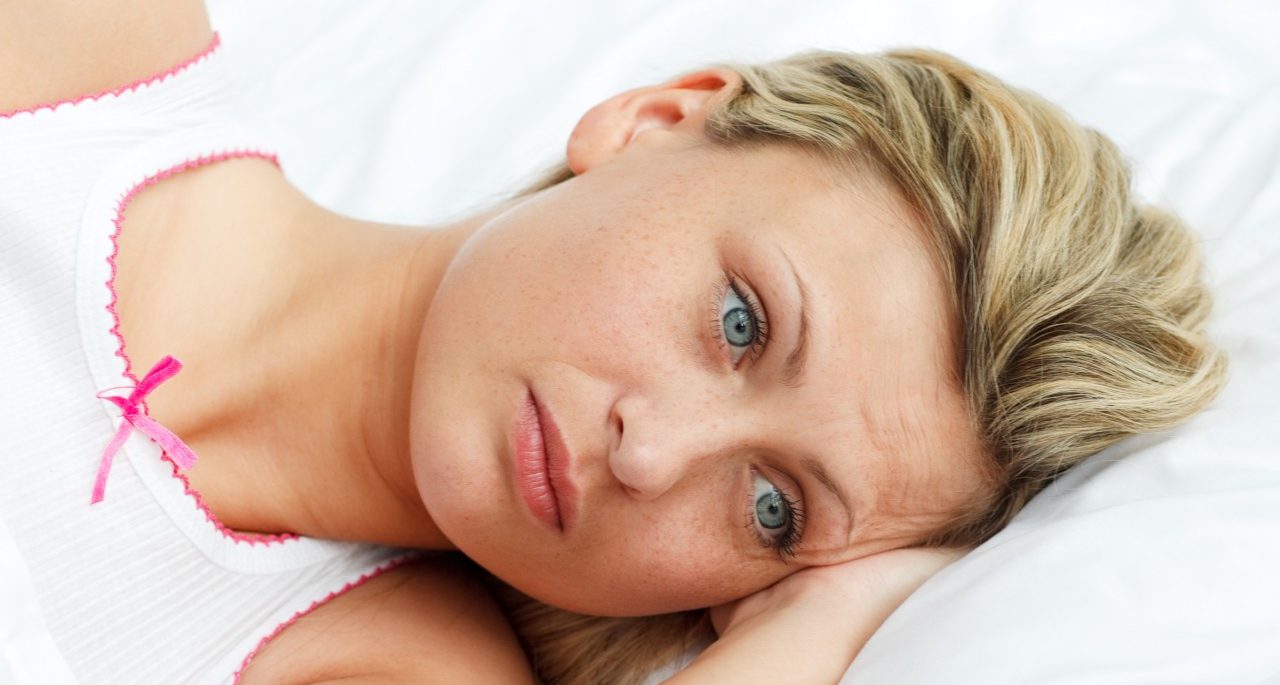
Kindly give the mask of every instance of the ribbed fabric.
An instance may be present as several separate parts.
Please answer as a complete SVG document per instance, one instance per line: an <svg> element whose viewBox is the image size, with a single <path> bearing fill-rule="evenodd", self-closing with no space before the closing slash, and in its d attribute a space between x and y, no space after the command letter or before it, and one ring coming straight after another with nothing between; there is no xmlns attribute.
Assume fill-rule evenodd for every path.
<svg viewBox="0 0 1280 685"><path fill-rule="evenodd" d="M216 38L205 52L161 75L119 91L0 117L0 422L0 533L0 573L16 558L24 568L0 576L0 583L25 583L29 588L0 587L0 640L20 677L58 683L68 670L82 683L231 683L249 655L281 625L348 586L407 558L404 550L299 537L255 538L237 535L221 527L156 444L135 430L117 455L103 503L89 506L98 461L121 421L121 409L95 395L107 388L133 385L146 368L131 368L113 313L114 237L122 207L148 179L230 157L253 155L278 161L268 143L233 121ZM52 645L62 663L43 657L21 661L40 650L14 650L16 644Z"/></svg>

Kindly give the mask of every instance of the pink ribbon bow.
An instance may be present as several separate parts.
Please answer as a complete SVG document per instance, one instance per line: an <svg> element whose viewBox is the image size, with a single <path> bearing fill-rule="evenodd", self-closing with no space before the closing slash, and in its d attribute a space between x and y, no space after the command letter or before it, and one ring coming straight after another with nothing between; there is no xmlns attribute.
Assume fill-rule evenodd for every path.
<svg viewBox="0 0 1280 685"><path fill-rule="evenodd" d="M109 388L98 393L97 397L111 401L123 410L123 421L101 457L90 504L96 504L103 499L107 479L115 454L128 437L133 428L137 428L157 442L180 468L188 469L195 465L197 455L172 432L142 412L138 403L155 387L175 374L182 368L182 364L172 356L164 356L142 379L127 398L116 396L103 397L103 393L119 388Z"/></svg>

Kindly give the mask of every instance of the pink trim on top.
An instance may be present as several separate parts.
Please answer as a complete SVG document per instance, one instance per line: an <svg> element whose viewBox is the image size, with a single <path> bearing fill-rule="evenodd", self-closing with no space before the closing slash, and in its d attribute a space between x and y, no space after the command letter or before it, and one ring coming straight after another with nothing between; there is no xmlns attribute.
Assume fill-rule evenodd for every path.
<svg viewBox="0 0 1280 685"><path fill-rule="evenodd" d="M339 589L314 602L304 610L297 612L292 616L278 625L267 635L263 637L244 659L233 677L233 685L239 685L244 672L248 667L252 659L257 656L266 645L283 631L297 621L324 604L385 573L418 558L417 554L412 553L407 556L394 559L379 566L373 570L362 575L354 581L349 582Z"/></svg>
<svg viewBox="0 0 1280 685"><path fill-rule="evenodd" d="M145 86L160 82L192 66L211 54L219 47L221 43L219 34L215 31L210 42L201 52L166 70L134 81L124 86L111 90L107 90L94 94L59 100L53 103L41 104L8 112L0 112L0 119L10 118L20 114L28 112L35 113L41 110L53 111L58 107L65 104L75 105L87 101L97 100L108 95L118 96Z"/></svg>
<svg viewBox="0 0 1280 685"><path fill-rule="evenodd" d="M118 203L114 219L114 230L111 236L112 254L106 259L110 264L110 276L106 284L110 294L110 300L106 308L110 312L113 324L109 332L116 337L118 344L115 354L125 361L125 375L132 380L135 386L140 385L140 381L132 370L132 363L126 351L126 342L120 330L120 321L116 306L118 295L115 286L117 271L116 259L119 251L118 237L123 228L124 216L127 206L140 191L174 174L214 162L235 158L255 157L267 160L280 167L276 154L255 150L227 150L188 160L149 176L132 187ZM162 450L162 457L173 466L172 475L182 482L185 493L192 498L211 524L225 537L238 543L259 544L279 543L299 539L297 534L264 534L239 532L227 528L207 506L198 492L192 487L188 478L179 470L180 464L166 450ZM138 401L142 408L142 415L150 416L145 397L139 397Z"/></svg>

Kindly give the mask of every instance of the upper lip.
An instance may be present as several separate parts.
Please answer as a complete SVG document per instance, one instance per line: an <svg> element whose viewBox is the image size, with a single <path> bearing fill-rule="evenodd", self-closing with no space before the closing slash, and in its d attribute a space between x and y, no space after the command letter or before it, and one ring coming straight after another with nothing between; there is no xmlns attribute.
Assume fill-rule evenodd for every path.
<svg viewBox="0 0 1280 685"><path fill-rule="evenodd" d="M556 497L560 515L562 529L568 532L576 516L577 490L571 476L573 460L557 424L549 408L533 393L534 404L543 433L543 443L546 453L547 461L546 466L552 489Z"/></svg>

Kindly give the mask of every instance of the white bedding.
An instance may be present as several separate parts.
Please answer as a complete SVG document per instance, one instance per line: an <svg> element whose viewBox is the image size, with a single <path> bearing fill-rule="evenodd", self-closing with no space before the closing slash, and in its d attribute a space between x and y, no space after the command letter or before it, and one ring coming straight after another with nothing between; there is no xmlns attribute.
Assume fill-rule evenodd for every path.
<svg viewBox="0 0 1280 685"><path fill-rule="evenodd" d="M1280 675L1280 319L1280 4L1268 2L995 1L957 3L816 1L805 4L761 2L537 3L491 0L420 3L279 1L267 4L211 0L210 12L249 117L278 140L284 173L322 205L368 219L417 224L438 223L498 199L562 154L569 132L581 114L605 97L718 59L763 60L811 47L863 50L914 44L943 49L1057 102L1082 121L1110 135L1134 161L1135 183L1144 196L1177 209L1201 235L1218 304L1210 331L1232 354L1232 381L1210 410L1172 432L1128 440L1095 456L1036 498L1003 533L926 583L879 630L847 673L844 683L1106 684L1257 683ZM13 680L0 649L0 685ZM0 598L8 579L0 562Z"/></svg>

